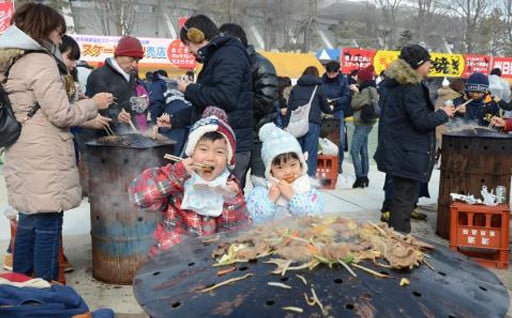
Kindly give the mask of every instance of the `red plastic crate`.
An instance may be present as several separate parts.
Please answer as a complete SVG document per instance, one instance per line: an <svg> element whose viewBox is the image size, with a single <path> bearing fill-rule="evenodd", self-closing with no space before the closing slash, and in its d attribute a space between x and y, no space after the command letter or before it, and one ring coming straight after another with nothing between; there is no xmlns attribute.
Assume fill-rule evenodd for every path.
<svg viewBox="0 0 512 318"><path fill-rule="evenodd" d="M500 268L507 268L509 261L509 219L510 209L507 204L500 204L496 206L472 205L458 202L450 204L450 249L461 253L470 257L484 266Z"/></svg>
<svg viewBox="0 0 512 318"><path fill-rule="evenodd" d="M335 189L337 181L338 173L338 160L337 156L318 155L317 162L316 177L320 182L322 184L322 188L327 189Z"/></svg>

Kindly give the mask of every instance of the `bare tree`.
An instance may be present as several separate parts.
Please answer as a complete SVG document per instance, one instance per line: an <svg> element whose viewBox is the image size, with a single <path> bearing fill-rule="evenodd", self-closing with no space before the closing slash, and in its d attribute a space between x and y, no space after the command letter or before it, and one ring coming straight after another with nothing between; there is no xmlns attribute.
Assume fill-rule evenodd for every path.
<svg viewBox="0 0 512 318"><path fill-rule="evenodd" d="M128 35L132 33L135 24L136 10L135 0L95 0L94 3L95 8L100 20L100 25L104 35L112 35L112 31L115 31L113 35Z"/></svg>
<svg viewBox="0 0 512 318"><path fill-rule="evenodd" d="M449 5L449 9L457 16L461 18L464 24L463 43L464 41L463 53L473 53L476 41L477 34L477 30L480 20L484 18L491 5L491 0L452 0Z"/></svg>
<svg viewBox="0 0 512 318"><path fill-rule="evenodd" d="M383 28L383 32L385 48L389 48L394 46L396 42L397 34L397 17L400 6L403 0L373 0L376 6L381 9L384 24Z"/></svg>
<svg viewBox="0 0 512 318"><path fill-rule="evenodd" d="M441 0L409 0L416 12L416 14L414 17L414 25L415 39L419 41L427 41L427 36L428 30L431 30L433 27L432 20L435 15L441 13L443 1Z"/></svg>
<svg viewBox="0 0 512 318"><path fill-rule="evenodd" d="M506 53L511 54L512 54L512 0L500 0L498 4L496 5L501 9L503 13L502 20L504 22L505 26L505 43L504 49Z"/></svg>

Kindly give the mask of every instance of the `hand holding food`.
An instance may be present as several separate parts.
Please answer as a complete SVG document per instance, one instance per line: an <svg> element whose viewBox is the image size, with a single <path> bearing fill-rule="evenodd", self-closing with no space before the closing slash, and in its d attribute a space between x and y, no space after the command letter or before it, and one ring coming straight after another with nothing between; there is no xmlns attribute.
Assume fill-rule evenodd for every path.
<svg viewBox="0 0 512 318"><path fill-rule="evenodd" d="M109 124L112 120L111 118L103 116L99 114L93 119L88 121L83 124L82 123L82 127L94 129L105 129L110 126L109 125Z"/></svg>
<svg viewBox="0 0 512 318"><path fill-rule="evenodd" d="M130 113L127 112L123 109L122 109L118 116L118 121L123 123L127 123L130 124L131 122L131 117Z"/></svg>
<svg viewBox="0 0 512 318"><path fill-rule="evenodd" d="M491 125L495 127L504 127L505 125L505 121L504 119L497 116L493 116L491 120Z"/></svg>
<svg viewBox="0 0 512 318"><path fill-rule="evenodd" d="M108 108L111 103L112 105L113 100L113 96L111 93L101 92L103 93L98 93L91 98L95 101L95 106L99 109L104 109Z"/></svg>
<svg viewBox="0 0 512 318"><path fill-rule="evenodd" d="M453 117L455 112L455 107L452 105L447 105L449 106L445 106L441 108L440 109L445 112L448 116L449 117Z"/></svg>
<svg viewBox="0 0 512 318"><path fill-rule="evenodd" d="M171 119L169 114L168 113L164 113L159 117L158 117L156 122L158 127L170 128L172 127L171 123Z"/></svg>

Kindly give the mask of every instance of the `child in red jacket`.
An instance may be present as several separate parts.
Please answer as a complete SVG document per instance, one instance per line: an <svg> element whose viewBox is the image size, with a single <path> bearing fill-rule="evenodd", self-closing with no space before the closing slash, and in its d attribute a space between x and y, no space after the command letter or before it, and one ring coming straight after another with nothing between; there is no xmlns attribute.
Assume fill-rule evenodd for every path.
<svg viewBox="0 0 512 318"><path fill-rule="evenodd" d="M137 206L163 212L163 217L153 234L157 244L151 248L150 253L154 255L165 250L189 237L195 237L207 235L222 231L235 229L250 223L243 194L233 174L229 171L228 167L232 169L235 163L236 140L233 131L227 123L227 117L224 111L215 107L208 107L203 114L203 118L196 122L191 129L185 149L185 154L189 157L174 164L149 169L133 180L129 188L130 198Z"/></svg>

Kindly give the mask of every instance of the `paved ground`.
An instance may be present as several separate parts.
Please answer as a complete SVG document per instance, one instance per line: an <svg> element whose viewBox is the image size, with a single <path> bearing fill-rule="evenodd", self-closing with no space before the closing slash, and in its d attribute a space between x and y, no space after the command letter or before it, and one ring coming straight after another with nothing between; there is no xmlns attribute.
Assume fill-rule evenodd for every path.
<svg viewBox="0 0 512 318"><path fill-rule="evenodd" d="M92 278L92 270L90 233L89 206L86 198L80 207L72 211L66 212L64 223L64 245L66 254L75 267L75 271L66 275L67 283L72 286L80 293L91 309L106 307L112 308L117 314L116 316L125 318L146 317L142 309L137 303L133 296L131 286L124 286L104 284ZM354 180L352 164L345 159L343 177L338 179L337 189L323 191L326 201L326 213L335 213L340 215L353 217L363 221L367 220L376 221L380 216L380 208L383 197L382 187L384 175L376 170L376 166L372 165L369 177L370 181L370 187L363 189L352 189L351 186ZM435 234L439 177L439 170L435 170L429 187L431 195L430 199L422 198L419 203L423 212L429 216L426 222L417 221L413 222L413 233L448 246L447 242ZM8 243L8 221L0 215L0 250L4 250ZM509 296L512 288L512 269L506 270L493 270L500 278L509 290ZM7 204L3 176L0 175L0 209ZM509 309L509 316L512 317L512 313Z"/></svg>

